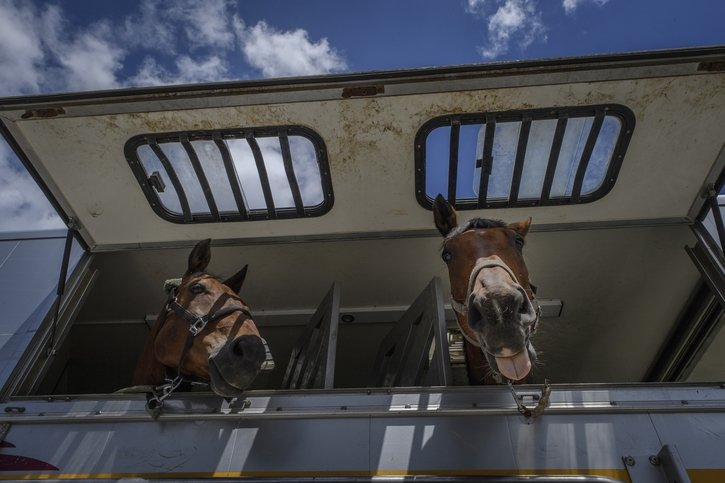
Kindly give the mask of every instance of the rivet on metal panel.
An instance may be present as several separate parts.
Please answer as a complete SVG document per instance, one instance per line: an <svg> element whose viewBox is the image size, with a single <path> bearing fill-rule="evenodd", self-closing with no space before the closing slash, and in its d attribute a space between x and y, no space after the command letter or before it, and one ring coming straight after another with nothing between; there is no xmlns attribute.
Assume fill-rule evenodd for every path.
<svg viewBox="0 0 725 483"><path fill-rule="evenodd" d="M636 463L635 459L631 456L623 456L622 458L625 465L630 466L634 466Z"/></svg>
<svg viewBox="0 0 725 483"><path fill-rule="evenodd" d="M656 455L652 455L649 457L649 461L652 465L657 466L661 465L660 464L660 461L658 457Z"/></svg>

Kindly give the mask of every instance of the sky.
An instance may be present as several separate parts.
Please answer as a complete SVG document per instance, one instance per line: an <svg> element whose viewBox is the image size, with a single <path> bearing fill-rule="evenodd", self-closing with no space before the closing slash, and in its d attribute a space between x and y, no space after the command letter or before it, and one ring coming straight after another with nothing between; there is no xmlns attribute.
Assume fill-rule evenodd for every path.
<svg viewBox="0 0 725 483"><path fill-rule="evenodd" d="M370 0L361 3L343 0L244 0L166 1L144 0L70 0L55 2L0 0L0 97L175 84L370 71L564 57L677 48L725 45L725 2L710 0ZM8 145L0 140L0 232L30 231L64 226Z"/></svg>

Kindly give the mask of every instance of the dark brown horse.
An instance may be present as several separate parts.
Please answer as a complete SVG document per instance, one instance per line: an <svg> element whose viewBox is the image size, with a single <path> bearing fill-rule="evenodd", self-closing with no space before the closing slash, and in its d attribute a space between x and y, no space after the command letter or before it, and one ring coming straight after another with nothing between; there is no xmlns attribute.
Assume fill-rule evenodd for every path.
<svg viewBox="0 0 725 483"><path fill-rule="evenodd" d="M247 271L247 266L224 282L204 272L211 259L210 239L198 243L189 256L188 267L178 286L159 315L134 372L133 384L157 386L154 391L155 405L160 406L165 398L185 380L207 382L215 393L225 397L237 396L250 385L259 372L265 359L265 347L246 304L238 296Z"/></svg>
<svg viewBox="0 0 725 483"><path fill-rule="evenodd" d="M452 296L452 306L463 335L469 379L472 384L494 384L507 380L525 382L536 360L536 353L530 340L540 317L539 307L535 300L522 252L525 237L529 229L530 220L507 224L501 221L475 218L459 226L455 209L439 194L433 205L435 225L444 237L442 257L448 267Z"/></svg>

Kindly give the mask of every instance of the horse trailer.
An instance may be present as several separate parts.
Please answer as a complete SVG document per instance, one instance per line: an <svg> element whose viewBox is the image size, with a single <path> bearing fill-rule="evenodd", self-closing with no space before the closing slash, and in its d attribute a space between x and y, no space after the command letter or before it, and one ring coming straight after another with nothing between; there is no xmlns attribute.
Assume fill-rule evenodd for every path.
<svg viewBox="0 0 725 483"><path fill-rule="evenodd" d="M200 480L244 478L249 481L472 481L725 482L725 267L725 227L718 198L725 182L725 46L599 56L7 98L0 99L1 133L59 213L68 230L1 235L0 280L5 311L0 321L0 480ZM155 322L185 271L192 246L211 238L211 272L224 278L250 265L241 294L265 344L260 373L241 394L224 397L199 380L165 387L134 384L132 376ZM486 375L502 383L479 385L465 348L472 342L455 311L472 314L474 276L462 298L453 266L448 230L474 217L476 230L501 219L528 270L526 277L507 268L524 299L521 310L536 310L538 327L527 360L490 356ZM504 383L523 368L531 374L518 383Z"/></svg>

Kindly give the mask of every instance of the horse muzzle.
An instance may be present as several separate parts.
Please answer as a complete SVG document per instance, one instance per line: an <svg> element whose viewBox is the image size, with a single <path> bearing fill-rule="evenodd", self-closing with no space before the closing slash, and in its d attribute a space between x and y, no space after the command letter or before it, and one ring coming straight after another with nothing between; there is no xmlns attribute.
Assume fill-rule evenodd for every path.
<svg viewBox="0 0 725 483"><path fill-rule="evenodd" d="M224 397L235 397L240 395L244 390L248 388L259 373L266 358L266 350L261 338L255 335L243 335L226 343L213 355L209 359L209 373L211 390Z"/></svg>
<svg viewBox="0 0 725 483"><path fill-rule="evenodd" d="M471 277L467 302L467 323L475 334L491 368L510 380L518 381L523 379L530 373L536 354L529 340L539 316L537 310L509 267L496 257L489 259L480 259Z"/></svg>

